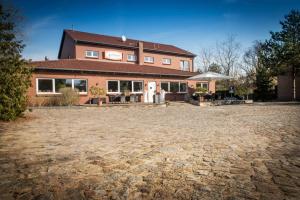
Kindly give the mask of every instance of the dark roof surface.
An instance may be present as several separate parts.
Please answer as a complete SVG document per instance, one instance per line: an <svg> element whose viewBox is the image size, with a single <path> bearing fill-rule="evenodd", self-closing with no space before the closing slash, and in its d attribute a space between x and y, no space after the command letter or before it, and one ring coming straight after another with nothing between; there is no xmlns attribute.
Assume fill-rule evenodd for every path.
<svg viewBox="0 0 300 200"><path fill-rule="evenodd" d="M137 48L139 40L130 39L126 39L124 43L120 37L109 36L103 35L90 33L71 30L64 30L64 34L68 34L73 40L77 41L93 43L120 46L130 48ZM197 56L196 55L183 49L177 47L172 45L163 44L144 41L141 42L143 42L144 50L147 51L147 50L157 52L161 52L177 54L193 57Z"/></svg>
<svg viewBox="0 0 300 200"><path fill-rule="evenodd" d="M133 64L119 63L112 62L92 61L87 60L65 59L59 59L61 60L41 61L35 61L30 63L33 67L37 69L56 70L70 70L79 71L102 72L114 73L133 74L145 74L152 75L173 76L182 76L189 77L199 74L197 73L178 70L159 67L144 65Z"/></svg>

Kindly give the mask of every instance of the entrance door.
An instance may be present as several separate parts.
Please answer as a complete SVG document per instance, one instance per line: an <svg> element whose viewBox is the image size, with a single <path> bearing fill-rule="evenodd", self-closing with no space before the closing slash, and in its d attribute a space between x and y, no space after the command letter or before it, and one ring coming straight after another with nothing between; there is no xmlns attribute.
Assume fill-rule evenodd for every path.
<svg viewBox="0 0 300 200"><path fill-rule="evenodd" d="M149 103L153 103L154 101L153 97L156 92L156 82L148 82L148 101Z"/></svg>

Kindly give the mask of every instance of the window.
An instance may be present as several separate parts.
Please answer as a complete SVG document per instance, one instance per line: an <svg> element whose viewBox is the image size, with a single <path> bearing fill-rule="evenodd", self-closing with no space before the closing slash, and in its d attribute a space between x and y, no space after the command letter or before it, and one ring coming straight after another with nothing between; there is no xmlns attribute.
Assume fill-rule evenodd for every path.
<svg viewBox="0 0 300 200"><path fill-rule="evenodd" d="M179 92L179 82L170 82L170 92Z"/></svg>
<svg viewBox="0 0 300 200"><path fill-rule="evenodd" d="M154 63L154 57L151 57L147 56L145 57L144 58L144 62L150 63Z"/></svg>
<svg viewBox="0 0 300 200"><path fill-rule="evenodd" d="M180 83L180 92L187 92L187 83Z"/></svg>
<svg viewBox="0 0 300 200"><path fill-rule="evenodd" d="M189 62L187 61L181 60L180 63L180 69L184 71L189 71Z"/></svg>
<svg viewBox="0 0 300 200"><path fill-rule="evenodd" d="M186 93L187 91L187 83L175 82L161 82L161 90L164 90L166 92L175 92Z"/></svg>
<svg viewBox="0 0 300 200"><path fill-rule="evenodd" d="M127 61L136 61L136 55L128 54L127 57Z"/></svg>
<svg viewBox="0 0 300 200"><path fill-rule="evenodd" d="M161 90L164 90L165 92L169 92L169 82L161 82Z"/></svg>
<svg viewBox="0 0 300 200"><path fill-rule="evenodd" d="M55 92L58 93L60 92L58 91L62 88L68 87L72 88L72 79L55 79Z"/></svg>
<svg viewBox="0 0 300 200"><path fill-rule="evenodd" d="M120 81L120 92L123 92L128 91L132 92L132 81Z"/></svg>
<svg viewBox="0 0 300 200"><path fill-rule="evenodd" d="M86 93L87 91L87 81L85 80L77 79L73 79L74 83L74 88L72 89L76 89L80 92L78 93Z"/></svg>
<svg viewBox="0 0 300 200"><path fill-rule="evenodd" d="M143 82L141 81L134 81L133 84L133 92L143 92Z"/></svg>
<svg viewBox="0 0 300 200"><path fill-rule="evenodd" d="M98 51L94 51L88 50L86 51L85 52L85 56L91 58L98 58L99 56L99 52Z"/></svg>
<svg viewBox="0 0 300 200"><path fill-rule="evenodd" d="M119 89L118 86L119 88L118 84L119 86L118 81L108 81L108 87L107 91L110 92L118 92L119 90Z"/></svg>
<svg viewBox="0 0 300 200"><path fill-rule="evenodd" d="M128 91L132 93L142 93L143 91L143 81L137 81L119 80L110 80L108 81L107 82L107 89L108 93L122 93L126 91Z"/></svg>
<svg viewBox="0 0 300 200"><path fill-rule="evenodd" d="M83 79L55 79L43 78L39 78L35 80L37 84L36 89L37 94L59 94L59 90L62 88L67 87L69 87L73 89L78 89L79 93L84 94L88 93L87 92L87 80Z"/></svg>
<svg viewBox="0 0 300 200"><path fill-rule="evenodd" d="M52 93L53 91L53 79L38 79L37 84L37 92L40 93Z"/></svg>
<svg viewBox="0 0 300 200"><path fill-rule="evenodd" d="M199 87L204 88L208 90L208 83L197 82L196 84L196 88L198 88Z"/></svg>
<svg viewBox="0 0 300 200"><path fill-rule="evenodd" d="M163 58L163 64L165 64L170 65L171 63L171 59L167 58Z"/></svg>

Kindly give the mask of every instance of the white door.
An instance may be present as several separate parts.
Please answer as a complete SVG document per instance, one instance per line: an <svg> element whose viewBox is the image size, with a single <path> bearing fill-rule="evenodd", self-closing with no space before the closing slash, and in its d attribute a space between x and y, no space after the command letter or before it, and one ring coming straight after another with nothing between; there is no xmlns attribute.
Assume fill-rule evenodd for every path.
<svg viewBox="0 0 300 200"><path fill-rule="evenodd" d="M154 101L153 97L154 99L154 95L156 92L156 82L148 82L148 101L149 103L153 103Z"/></svg>

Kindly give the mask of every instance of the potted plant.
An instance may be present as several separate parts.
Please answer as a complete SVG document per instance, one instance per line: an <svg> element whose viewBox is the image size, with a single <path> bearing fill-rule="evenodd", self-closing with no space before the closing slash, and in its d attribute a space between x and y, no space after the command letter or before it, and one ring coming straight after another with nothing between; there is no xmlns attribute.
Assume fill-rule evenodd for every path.
<svg viewBox="0 0 300 200"><path fill-rule="evenodd" d="M199 98L200 102L203 102L204 101L204 97L207 93L207 89L202 87L197 87L196 90L196 92L194 93L199 94Z"/></svg>
<svg viewBox="0 0 300 200"><path fill-rule="evenodd" d="M102 98L100 97L105 97L106 93L105 89L101 88L102 87L92 86L90 89L90 91L93 97L91 100L93 105L94 104L102 105Z"/></svg>

